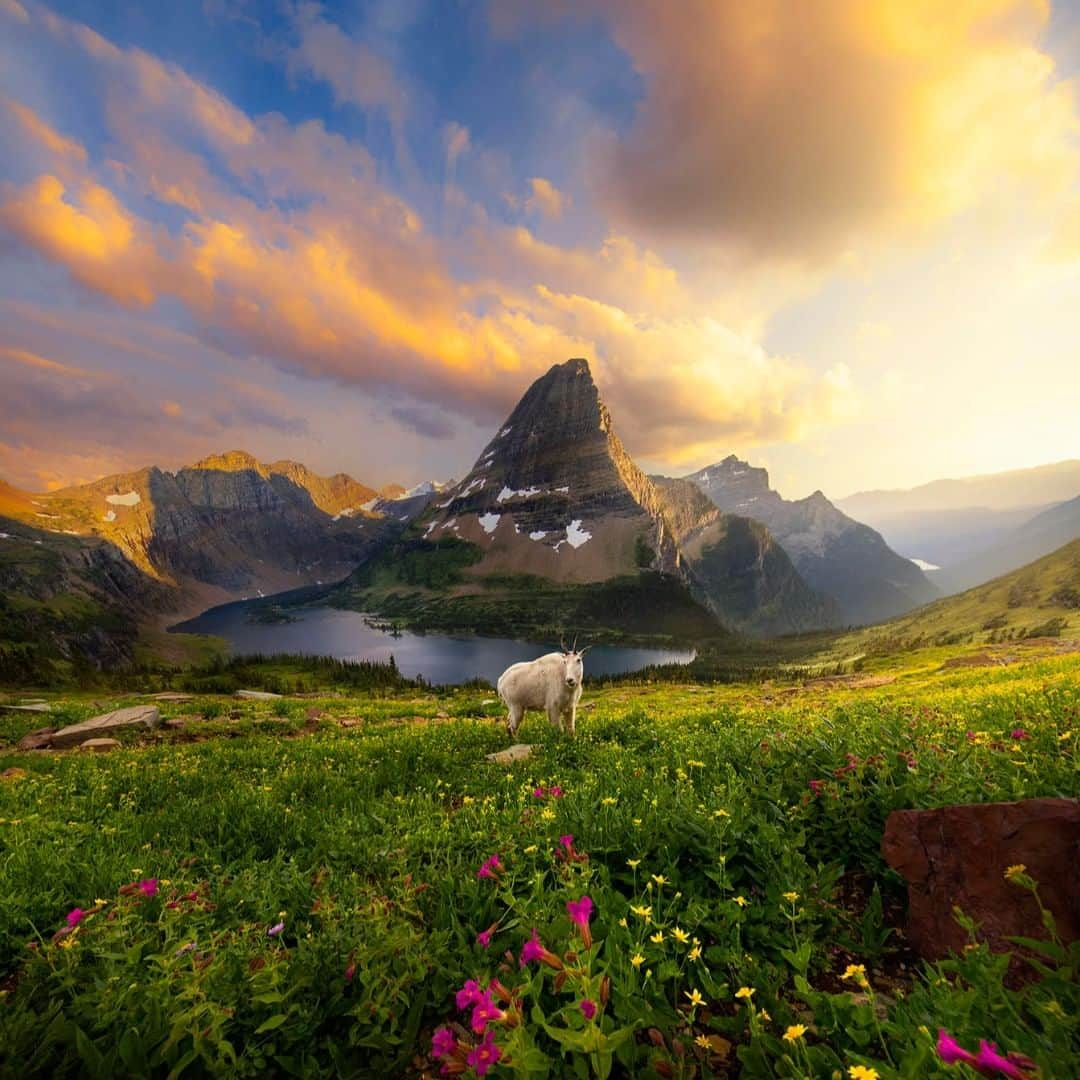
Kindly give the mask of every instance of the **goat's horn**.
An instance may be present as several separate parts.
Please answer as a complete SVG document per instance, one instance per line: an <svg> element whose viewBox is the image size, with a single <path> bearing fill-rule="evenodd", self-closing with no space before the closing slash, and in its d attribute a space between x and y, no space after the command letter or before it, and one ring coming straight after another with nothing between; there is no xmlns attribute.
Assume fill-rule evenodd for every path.
<svg viewBox="0 0 1080 1080"><path fill-rule="evenodd" d="M577 650L577 635L575 635L574 642L573 641L572 651L576 652Z"/></svg>

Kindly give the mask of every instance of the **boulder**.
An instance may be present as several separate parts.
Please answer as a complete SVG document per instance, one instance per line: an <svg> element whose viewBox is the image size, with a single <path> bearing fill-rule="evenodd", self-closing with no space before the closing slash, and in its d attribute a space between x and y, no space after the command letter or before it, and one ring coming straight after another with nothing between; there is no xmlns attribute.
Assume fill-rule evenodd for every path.
<svg viewBox="0 0 1080 1080"><path fill-rule="evenodd" d="M7 781L14 781L26 778L28 775L27 770L20 767L13 766L5 769L0 774L0 780Z"/></svg>
<svg viewBox="0 0 1080 1080"><path fill-rule="evenodd" d="M1037 883L1044 906L1054 914L1059 935L1066 943L1080 937L1080 893L1075 884L1075 868L1080 859L1080 799L1040 798L1013 802L948 806L931 810L903 810L890 813L882 842L883 858L908 881L908 941L922 958L934 961L963 948L969 938L951 914L955 905L979 925L979 936L997 952L1012 949L1008 936L1045 937L1036 900L1028 891L1006 880L1005 870L1020 864Z"/></svg>
<svg viewBox="0 0 1080 1080"><path fill-rule="evenodd" d="M513 744L508 749L486 755L487 761L503 765L526 759L531 755L533 747L529 744Z"/></svg>
<svg viewBox="0 0 1080 1080"><path fill-rule="evenodd" d="M79 746L79 751L95 752L108 752L114 749L118 748L122 745L119 740L111 738L94 738L83 741Z"/></svg>
<svg viewBox="0 0 1080 1080"><path fill-rule="evenodd" d="M18 742L17 749L24 751L46 749L51 746L53 737L56 732L56 728L42 728L26 734Z"/></svg>
<svg viewBox="0 0 1080 1080"><path fill-rule="evenodd" d="M193 695L181 692L168 691L147 695L151 700L171 702L186 702L192 700Z"/></svg>
<svg viewBox="0 0 1080 1080"><path fill-rule="evenodd" d="M161 721L159 709L155 706L144 705L115 710L95 717L81 723L63 728L51 735L51 747L56 748L65 748L81 744L87 739L99 736L107 736L112 732L142 725L149 729L156 729Z"/></svg>
<svg viewBox="0 0 1080 1080"><path fill-rule="evenodd" d="M251 690L237 690L234 695L238 698L256 700L271 700L280 699L283 695L276 693Z"/></svg>
<svg viewBox="0 0 1080 1080"><path fill-rule="evenodd" d="M25 704L0 703L0 709L11 711L18 711L40 713L47 713L51 711L51 706L46 702L37 702Z"/></svg>

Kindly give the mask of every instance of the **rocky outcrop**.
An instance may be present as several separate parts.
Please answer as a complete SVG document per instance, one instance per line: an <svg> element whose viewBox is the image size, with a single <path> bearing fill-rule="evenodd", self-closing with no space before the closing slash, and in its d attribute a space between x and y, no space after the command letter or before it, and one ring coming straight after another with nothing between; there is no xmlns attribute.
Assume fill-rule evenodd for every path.
<svg viewBox="0 0 1080 1080"><path fill-rule="evenodd" d="M810 587L835 599L843 623L865 623L885 620L936 598L938 592L916 565L890 549L880 534L839 511L820 491L796 502L787 500L770 488L767 470L754 467L732 455L687 477L722 511L752 518L765 525L789 556L797 571Z"/></svg>
<svg viewBox="0 0 1080 1080"><path fill-rule="evenodd" d="M161 722L159 709L155 706L140 705L116 710L102 714L80 723L63 728L53 733L50 739L50 748L59 749L80 745L90 739L105 737L111 733L134 727L144 727L149 730L157 728Z"/></svg>
<svg viewBox="0 0 1080 1080"><path fill-rule="evenodd" d="M888 818L881 849L887 863L907 880L909 897L907 937L920 956L934 961L963 948L969 938L953 917L953 907L958 907L979 925L979 936L998 952L1013 948L1009 936L1045 937L1037 902L1027 890L1009 881L1005 872L1016 866L1037 882L1043 905L1054 914L1058 933L1066 943L1080 938L1080 891L1076 889L1075 868L1080 857L1080 799L1044 798L1015 802L948 806L936 809L894 811Z"/></svg>

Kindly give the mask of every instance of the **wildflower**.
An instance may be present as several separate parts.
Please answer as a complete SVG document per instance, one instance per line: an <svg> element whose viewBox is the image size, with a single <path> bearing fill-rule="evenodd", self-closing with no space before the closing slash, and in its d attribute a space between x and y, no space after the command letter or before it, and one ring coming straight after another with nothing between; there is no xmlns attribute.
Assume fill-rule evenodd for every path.
<svg viewBox="0 0 1080 1080"><path fill-rule="evenodd" d="M788 1026L783 1036L784 1041L794 1042L804 1036L807 1029L805 1025L799 1024Z"/></svg>
<svg viewBox="0 0 1080 1080"><path fill-rule="evenodd" d="M550 807L545 807L541 812L540 816L543 821L554 821L557 815Z"/></svg>
<svg viewBox="0 0 1080 1080"><path fill-rule="evenodd" d="M350 962L346 967L344 973L345 982L351 982L355 976L356 972L356 966L355 962Z"/></svg>
<svg viewBox="0 0 1080 1080"><path fill-rule="evenodd" d="M992 1069L1013 1080L1023 1080L1028 1071L1035 1067L1035 1063L1025 1056L1012 1052L1004 1056L999 1053L995 1044L980 1040L978 1053L972 1066L979 1072L990 1075L987 1070Z"/></svg>
<svg viewBox="0 0 1080 1080"><path fill-rule="evenodd" d="M766 1022L771 1020L771 1016L765 1008L759 1010L757 1015L760 1020Z"/></svg>
<svg viewBox="0 0 1080 1080"><path fill-rule="evenodd" d="M503 1020L504 1013L495 1003L489 991L485 992L480 1000L474 1007L471 1015L470 1024L473 1031L477 1034L483 1034L486 1030L488 1022Z"/></svg>
<svg viewBox="0 0 1080 1080"><path fill-rule="evenodd" d="M626 864L632 869L636 869L639 864L640 866L641 859L627 859Z"/></svg>
<svg viewBox="0 0 1080 1080"><path fill-rule="evenodd" d="M83 909L76 907L69 912L66 917L67 925L72 928L77 927L83 920L87 914Z"/></svg>
<svg viewBox="0 0 1080 1080"><path fill-rule="evenodd" d="M636 915L647 920L651 918L652 912L651 906L643 906L631 905L631 911Z"/></svg>
<svg viewBox="0 0 1080 1080"><path fill-rule="evenodd" d="M617 804L617 799L613 797L605 797L602 801L602 805L609 806L613 806Z"/></svg>
<svg viewBox="0 0 1080 1080"><path fill-rule="evenodd" d="M721 818L730 818L730 813L726 810L722 808L718 808L713 811L713 817L718 819Z"/></svg>
<svg viewBox="0 0 1080 1080"><path fill-rule="evenodd" d="M535 854L538 850L538 846L534 844L527 846L524 850L524 854Z"/></svg>
<svg viewBox="0 0 1080 1080"><path fill-rule="evenodd" d="M581 897L578 901L567 901L566 907L571 920L581 928L585 928L588 926L593 907L593 903L590 897L586 896Z"/></svg>
<svg viewBox="0 0 1080 1080"><path fill-rule="evenodd" d="M1016 728L1012 730L1010 737L1015 740L1025 740L1030 739L1030 735L1024 728Z"/></svg>
<svg viewBox="0 0 1080 1080"><path fill-rule="evenodd" d="M679 944L687 944L690 939L688 934L680 928L676 926L672 931L672 935Z"/></svg>
<svg viewBox="0 0 1080 1080"><path fill-rule="evenodd" d="M687 764L688 766L693 767L704 768L705 764L704 762L692 759L688 759Z"/></svg>
<svg viewBox="0 0 1080 1080"><path fill-rule="evenodd" d="M278 922L268 929L267 936L271 937L275 937L279 935L283 932L285 926L284 922Z"/></svg>
<svg viewBox="0 0 1080 1080"><path fill-rule="evenodd" d="M187 943L176 950L175 955L178 957L186 953L193 951L196 947L196 942L192 941Z"/></svg>
<svg viewBox="0 0 1080 1080"><path fill-rule="evenodd" d="M538 787L534 788L532 794L534 798L540 799L544 798L546 792L545 788L541 786L536 786Z"/></svg>
<svg viewBox="0 0 1080 1080"><path fill-rule="evenodd" d="M147 897L152 897L156 895L158 891L158 880L152 878L138 881L139 890Z"/></svg>
<svg viewBox="0 0 1080 1080"><path fill-rule="evenodd" d="M503 870L498 852L486 859L477 872L477 879L490 878L494 878L497 872L501 872Z"/></svg>
<svg viewBox="0 0 1080 1080"><path fill-rule="evenodd" d="M879 1074L875 1069L866 1067L859 1065L849 1067L848 1074L850 1080L879 1080Z"/></svg>
<svg viewBox="0 0 1080 1080"><path fill-rule="evenodd" d="M660 944L664 939L664 935L662 931L658 930L657 932L650 936L650 941L656 944Z"/></svg>
<svg viewBox="0 0 1080 1080"><path fill-rule="evenodd" d="M698 1036L695 1040L696 1045L704 1049L711 1049L712 1045L708 1037L703 1034Z"/></svg>
<svg viewBox="0 0 1080 1080"><path fill-rule="evenodd" d="M652 875L652 879L657 885L657 886L661 887L667 883L667 879L662 875L657 875Z"/></svg>
<svg viewBox="0 0 1080 1080"><path fill-rule="evenodd" d="M792 891L788 891L783 894L783 898L787 900L793 904L799 899L799 893Z"/></svg>
<svg viewBox="0 0 1080 1080"><path fill-rule="evenodd" d="M559 798L563 797L564 793L563 789L557 785L550 788L548 792L549 795L554 798Z"/></svg>
<svg viewBox="0 0 1080 1080"><path fill-rule="evenodd" d="M701 955L701 948L699 944L695 944L689 952L688 957L691 961L695 961L699 959Z"/></svg>
<svg viewBox="0 0 1080 1080"><path fill-rule="evenodd" d="M754 988L743 986L736 992L735 997L738 999L745 999L749 1000L755 992Z"/></svg>
<svg viewBox="0 0 1080 1080"><path fill-rule="evenodd" d="M574 838L572 834L567 834L559 837L559 843L560 845L569 852L573 849Z"/></svg>
<svg viewBox="0 0 1080 1080"><path fill-rule="evenodd" d="M961 1061L971 1065L975 1059L973 1055L958 1044L954 1038L945 1031L942 1027L938 1032L936 1048L939 1056L945 1064L955 1064Z"/></svg>
<svg viewBox="0 0 1080 1080"><path fill-rule="evenodd" d="M821 780L809 780L808 785L816 797L818 797L823 793L825 781Z"/></svg>
<svg viewBox="0 0 1080 1080"><path fill-rule="evenodd" d="M451 1055L456 1047L456 1039L451 1028L444 1026L439 1028L434 1032L432 1040L432 1053L434 1057L439 1058Z"/></svg>
<svg viewBox="0 0 1080 1080"><path fill-rule="evenodd" d="M684 991L685 996L689 999L690 1005L694 1007L702 1006L706 1003L705 1000L697 989L695 989L691 992Z"/></svg>
<svg viewBox="0 0 1080 1080"><path fill-rule="evenodd" d="M595 1003L589 999L582 999L579 1003L579 1007L586 1020L591 1020L595 1017L597 1009Z"/></svg>
<svg viewBox="0 0 1080 1080"><path fill-rule="evenodd" d="M640 953L636 953L631 959L630 962L635 969L639 968L645 959Z"/></svg>
<svg viewBox="0 0 1080 1080"><path fill-rule="evenodd" d="M636 827L640 827L642 824L642 818L632 818L632 824Z"/></svg>
<svg viewBox="0 0 1080 1080"><path fill-rule="evenodd" d="M524 968L528 963L541 958L544 948L540 942L536 928L534 926L531 937L523 945L519 963L520 967Z"/></svg>
<svg viewBox="0 0 1080 1080"><path fill-rule="evenodd" d="M733 902L737 904L739 907L744 908L748 906L749 902L743 895L738 895L733 898Z"/></svg>
<svg viewBox="0 0 1080 1080"><path fill-rule="evenodd" d="M867 979L864 965L860 964L849 964L842 975L842 979L853 979L861 986L867 986Z"/></svg>
<svg viewBox="0 0 1080 1080"><path fill-rule="evenodd" d="M475 980L469 979L464 985L456 994L455 1001L457 1008L462 1011L482 1001L484 997L484 991Z"/></svg>
<svg viewBox="0 0 1080 1080"><path fill-rule="evenodd" d="M476 942L486 950L490 947L492 936L498 924L493 924L488 929L480 932L476 936Z"/></svg>
<svg viewBox="0 0 1080 1080"><path fill-rule="evenodd" d="M1005 879L1015 883L1018 877L1026 871L1026 864L1015 864L1009 866L1004 873Z"/></svg>
<svg viewBox="0 0 1080 1080"><path fill-rule="evenodd" d="M497 1063L501 1056L501 1050L494 1040L492 1033L489 1029L485 1034L483 1040L469 1052L466 1059L468 1065L474 1068L479 1077L485 1076L492 1066Z"/></svg>

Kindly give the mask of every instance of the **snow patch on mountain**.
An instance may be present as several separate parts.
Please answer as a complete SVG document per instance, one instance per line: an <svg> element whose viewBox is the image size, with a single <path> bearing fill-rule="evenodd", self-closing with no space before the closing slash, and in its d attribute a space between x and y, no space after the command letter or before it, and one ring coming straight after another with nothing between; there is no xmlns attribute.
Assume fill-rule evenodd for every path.
<svg viewBox="0 0 1080 1080"><path fill-rule="evenodd" d="M924 571L933 571L940 570L942 567L918 558L909 558L909 561L915 564L920 569Z"/></svg>
<svg viewBox="0 0 1080 1080"><path fill-rule="evenodd" d="M478 522L487 534L492 534L500 521L502 515L489 512L477 518Z"/></svg>
<svg viewBox="0 0 1080 1080"><path fill-rule="evenodd" d="M130 507L137 505L141 502L141 497L139 493L135 491L131 491L124 494L110 494L105 497L107 503L114 505Z"/></svg>

